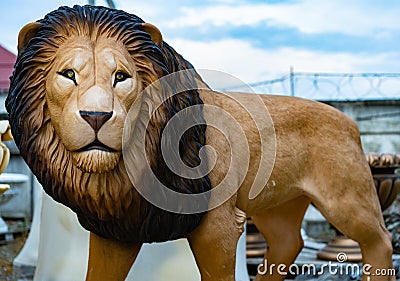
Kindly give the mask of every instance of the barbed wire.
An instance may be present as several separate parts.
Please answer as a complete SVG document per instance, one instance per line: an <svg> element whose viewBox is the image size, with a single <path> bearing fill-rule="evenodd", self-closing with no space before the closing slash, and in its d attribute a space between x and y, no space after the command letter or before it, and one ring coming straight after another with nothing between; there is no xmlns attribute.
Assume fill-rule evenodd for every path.
<svg viewBox="0 0 400 281"><path fill-rule="evenodd" d="M276 79L262 81L249 84L256 93L267 94L271 94L288 95L323 101L342 100L363 100L386 99L400 99L400 73L318 73L294 72L291 70L289 74ZM222 90L231 91L240 91L242 87L231 87Z"/></svg>

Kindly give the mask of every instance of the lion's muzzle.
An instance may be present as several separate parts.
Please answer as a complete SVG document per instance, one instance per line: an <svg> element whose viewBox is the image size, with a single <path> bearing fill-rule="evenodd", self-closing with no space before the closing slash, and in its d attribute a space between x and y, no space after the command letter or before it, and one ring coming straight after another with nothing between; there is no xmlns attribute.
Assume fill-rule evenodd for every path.
<svg viewBox="0 0 400 281"><path fill-rule="evenodd" d="M114 112L108 112L88 111L81 111L83 110L79 111L79 112L81 116L93 129L93 130L97 133L102 126L112 117L113 113Z"/></svg>

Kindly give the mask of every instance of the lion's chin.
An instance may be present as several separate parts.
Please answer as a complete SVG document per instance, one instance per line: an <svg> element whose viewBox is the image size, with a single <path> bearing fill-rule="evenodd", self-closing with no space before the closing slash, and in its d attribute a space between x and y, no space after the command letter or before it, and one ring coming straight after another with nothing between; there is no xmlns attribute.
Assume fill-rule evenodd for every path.
<svg viewBox="0 0 400 281"><path fill-rule="evenodd" d="M111 152L95 149L92 150L85 151L79 152L72 152L72 159L74 164L81 170L85 172L92 173L104 173L114 170L120 160L121 156L121 152Z"/></svg>

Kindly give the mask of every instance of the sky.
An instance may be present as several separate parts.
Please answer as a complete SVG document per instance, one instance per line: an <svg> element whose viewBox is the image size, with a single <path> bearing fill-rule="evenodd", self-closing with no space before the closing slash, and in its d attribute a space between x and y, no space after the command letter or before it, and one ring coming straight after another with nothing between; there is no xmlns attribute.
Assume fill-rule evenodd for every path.
<svg viewBox="0 0 400 281"><path fill-rule="evenodd" d="M118 8L137 15L147 22L153 23L161 30L164 39L196 67L226 72L248 83L275 78L287 73L292 66L294 71L313 72L338 72L342 73L379 72L400 73L400 0L332 0L328 1L314 0L256 0L252 1L242 0L180 0L149 0L143 1L113 0ZM89 1L51 0L34 1L30 0L2 0L0 4L0 44L10 50L16 52L17 33L25 24L43 18L45 14L63 5L85 4ZM96 5L106 5L104 0L97 0Z"/></svg>

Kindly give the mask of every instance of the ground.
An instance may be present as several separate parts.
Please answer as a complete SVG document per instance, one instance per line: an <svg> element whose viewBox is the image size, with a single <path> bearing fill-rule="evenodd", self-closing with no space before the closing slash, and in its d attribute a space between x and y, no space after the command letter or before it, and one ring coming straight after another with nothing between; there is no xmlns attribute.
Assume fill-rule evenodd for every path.
<svg viewBox="0 0 400 281"><path fill-rule="evenodd" d="M22 248L25 242L28 235L28 231L23 221L7 221L11 230L12 234L4 235L5 234L0 235L0 281L20 281L20 279L15 278L13 272L13 260L18 254Z"/></svg>

